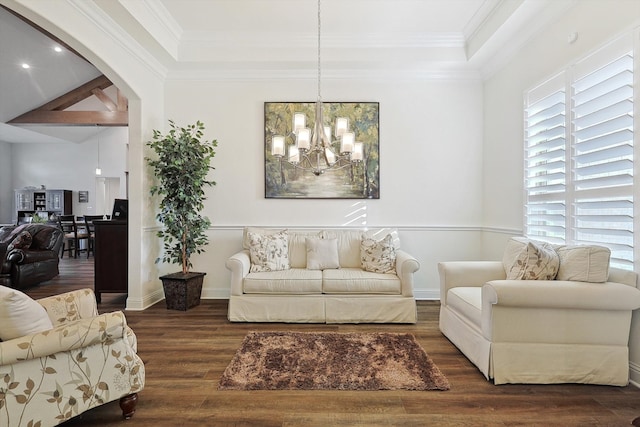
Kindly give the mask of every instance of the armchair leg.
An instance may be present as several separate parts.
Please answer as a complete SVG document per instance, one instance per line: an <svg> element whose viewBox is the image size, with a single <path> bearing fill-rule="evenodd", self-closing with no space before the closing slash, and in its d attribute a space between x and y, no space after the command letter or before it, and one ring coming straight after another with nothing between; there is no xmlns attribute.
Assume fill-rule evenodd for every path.
<svg viewBox="0 0 640 427"><path fill-rule="evenodd" d="M129 395L122 397L119 402L121 408L125 419L131 419L135 412L135 408L138 400L137 392Z"/></svg>

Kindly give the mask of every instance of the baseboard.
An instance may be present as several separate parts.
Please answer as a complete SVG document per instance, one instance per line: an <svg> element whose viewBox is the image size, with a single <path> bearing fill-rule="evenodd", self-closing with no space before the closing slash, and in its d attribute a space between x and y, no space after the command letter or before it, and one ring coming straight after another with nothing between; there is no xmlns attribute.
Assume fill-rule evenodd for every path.
<svg viewBox="0 0 640 427"><path fill-rule="evenodd" d="M126 310L139 311L144 310L164 299L164 293L162 289L160 289L147 295L142 299L137 298L133 298L129 295L126 302Z"/></svg>
<svg viewBox="0 0 640 427"><path fill-rule="evenodd" d="M414 288L414 296L416 300L440 300L440 294L439 290L415 290Z"/></svg>
<svg viewBox="0 0 640 427"><path fill-rule="evenodd" d="M229 290L227 289L209 289L203 288L201 298L204 299L224 299L228 300L229 298Z"/></svg>
<svg viewBox="0 0 640 427"><path fill-rule="evenodd" d="M630 384L638 388L640 388L640 364L634 362L630 362L629 364L630 376Z"/></svg>

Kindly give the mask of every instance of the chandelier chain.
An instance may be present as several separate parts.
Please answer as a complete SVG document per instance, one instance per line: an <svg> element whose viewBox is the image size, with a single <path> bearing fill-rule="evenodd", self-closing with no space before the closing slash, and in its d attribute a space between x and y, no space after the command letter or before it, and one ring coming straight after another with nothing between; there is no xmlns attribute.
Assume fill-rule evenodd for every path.
<svg viewBox="0 0 640 427"><path fill-rule="evenodd" d="M321 0L318 0L318 18L317 16L318 24L318 33L317 31L318 37L317 44L318 48L317 55L318 79L318 101L322 101L321 94Z"/></svg>

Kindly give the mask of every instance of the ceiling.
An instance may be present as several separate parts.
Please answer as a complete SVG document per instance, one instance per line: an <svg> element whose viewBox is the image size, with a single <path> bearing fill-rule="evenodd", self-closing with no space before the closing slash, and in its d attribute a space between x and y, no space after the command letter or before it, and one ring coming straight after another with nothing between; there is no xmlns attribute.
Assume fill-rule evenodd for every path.
<svg viewBox="0 0 640 427"><path fill-rule="evenodd" d="M483 79L497 69L530 37L574 4L576 0L322 0L321 53L323 78L401 77ZM59 0L71 3L113 37L121 40L166 79L206 76L210 78L250 78L254 76L278 78L313 78L317 75L318 47L317 0ZM7 125L8 121L48 102L101 75L93 65L6 10L0 9L0 142L81 142L100 130L97 126ZM72 109L105 109L104 105L96 99L89 98ZM0 0L0 4L9 6L17 0ZM22 63L29 63L32 68L22 69ZM64 47L60 53L53 50L55 46Z"/></svg>

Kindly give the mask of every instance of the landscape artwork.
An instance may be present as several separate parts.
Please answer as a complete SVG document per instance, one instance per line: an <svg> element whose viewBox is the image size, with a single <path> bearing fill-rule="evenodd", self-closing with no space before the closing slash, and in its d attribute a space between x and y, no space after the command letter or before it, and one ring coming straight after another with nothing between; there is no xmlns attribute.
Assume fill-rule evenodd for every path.
<svg viewBox="0 0 640 427"><path fill-rule="evenodd" d="M298 139L303 137L297 136L293 130L296 125L300 128L304 128L312 134L315 128L316 102L264 102L265 120L265 197L293 199L297 198L332 199L380 199L379 166L379 102L326 102L322 104L323 118L327 145L323 145L321 150L305 149L298 149ZM343 139L342 133L350 133L351 141ZM300 147L305 147L304 142L300 142ZM303 114L302 126L299 120ZM297 120L294 125L294 116Z"/></svg>

